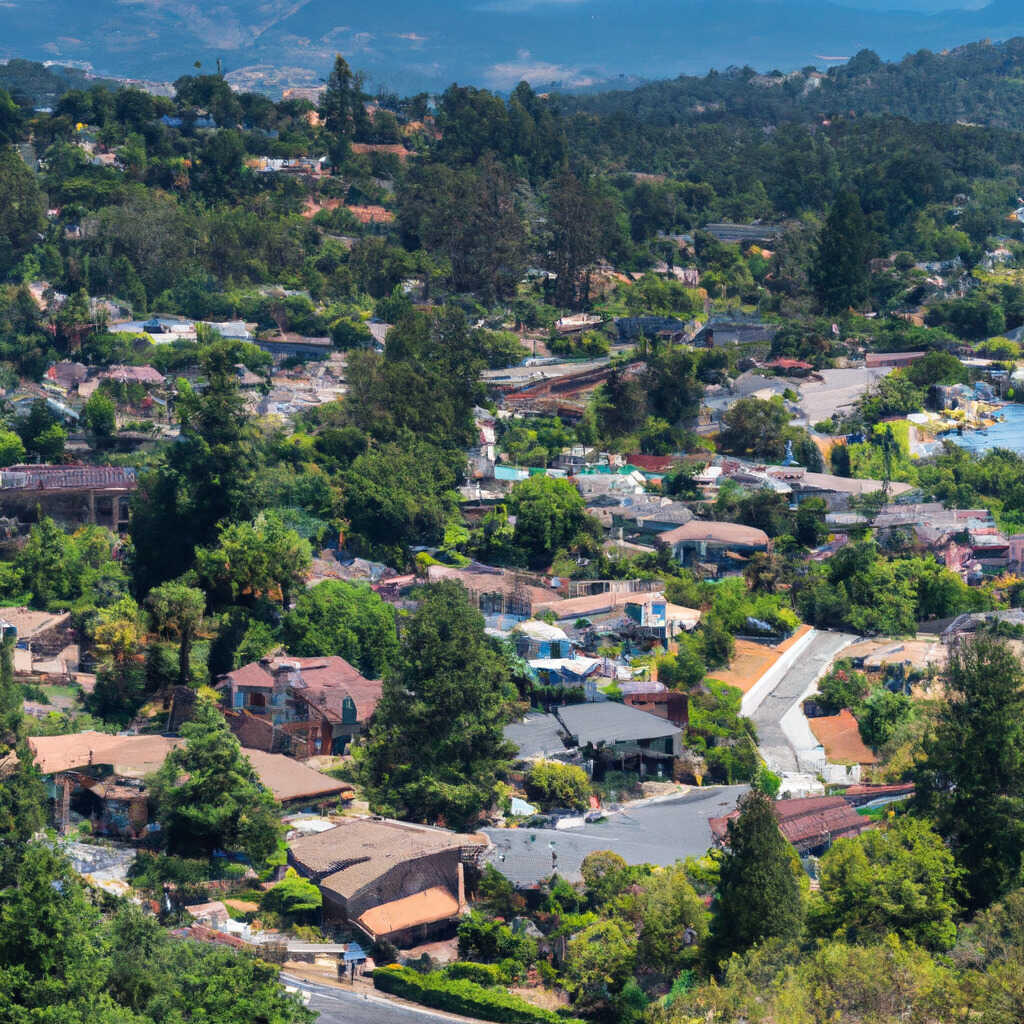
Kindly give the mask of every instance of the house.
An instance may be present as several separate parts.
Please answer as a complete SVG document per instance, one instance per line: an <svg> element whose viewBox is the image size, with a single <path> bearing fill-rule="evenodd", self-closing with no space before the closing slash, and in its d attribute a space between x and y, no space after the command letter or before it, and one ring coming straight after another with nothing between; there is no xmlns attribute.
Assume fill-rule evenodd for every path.
<svg viewBox="0 0 1024 1024"><path fill-rule="evenodd" d="M779 357L763 364L765 368L774 370L781 375L799 377L806 377L814 370L813 365L801 360L784 357Z"/></svg>
<svg viewBox="0 0 1024 1024"><path fill-rule="evenodd" d="M554 599L551 590L542 586L536 577L492 567L477 562L463 568L440 565L429 565L426 579L431 583L452 579L460 583L468 593L471 603L485 615L509 615L519 618L529 618L539 607Z"/></svg>
<svg viewBox="0 0 1024 1024"><path fill-rule="evenodd" d="M777 800L773 806L782 834L801 855L820 855L838 838L855 836L875 826L870 819L858 814L855 808L841 796L831 797L815 797ZM730 814L710 820L712 832L718 845L724 847L728 842L728 822L739 816L739 810L734 810Z"/></svg>
<svg viewBox="0 0 1024 1024"><path fill-rule="evenodd" d="M627 496L622 499L621 503L608 509L611 516L613 530L621 530L623 535L657 535L692 521L695 517L692 511L684 504L670 499L642 496Z"/></svg>
<svg viewBox="0 0 1024 1024"><path fill-rule="evenodd" d="M101 380L108 380L119 383L138 383L149 388L162 385L166 378L152 366L140 366L112 365L97 376Z"/></svg>
<svg viewBox="0 0 1024 1024"><path fill-rule="evenodd" d="M368 680L343 658L335 656L316 658L267 657L226 674L218 685L225 693L229 724L245 745L270 752L283 752L302 758L323 753L342 754L349 743L364 731L380 699L382 685L380 681Z"/></svg>
<svg viewBox="0 0 1024 1024"><path fill-rule="evenodd" d="M0 515L15 517L24 522L36 520L37 509L64 525L79 526L88 523L103 525L115 532L126 530L130 520L130 500L138 485L135 470L131 468L76 465L16 465L0 470Z"/></svg>
<svg viewBox="0 0 1024 1024"><path fill-rule="evenodd" d="M700 564L709 564L720 571L739 571L747 560L755 553L767 553L770 549L770 540L764 531L739 524L702 520L693 521L659 535L659 540L671 546L675 558L680 564L688 567Z"/></svg>
<svg viewBox="0 0 1024 1024"><path fill-rule="evenodd" d="M684 731L687 727L689 721L688 708L689 699L687 694L669 690L660 684L637 682L630 685L637 688L627 690L627 686L621 686L623 703L627 706L665 720Z"/></svg>
<svg viewBox="0 0 1024 1024"><path fill-rule="evenodd" d="M590 747L603 761L619 763L628 758L632 761L653 765L669 763L682 752L682 735L680 727L664 718L612 701L600 701L555 708L552 714L529 714L523 719L504 728L505 739L516 746L519 759L526 760L566 754L570 751Z"/></svg>
<svg viewBox="0 0 1024 1024"><path fill-rule="evenodd" d="M865 364L867 368L896 368L907 367L927 354L923 351L908 352L867 353L865 357Z"/></svg>
<svg viewBox="0 0 1024 1024"><path fill-rule="evenodd" d="M70 612L49 612L37 611L22 607L1 607L0 612L0 621L3 625L3 632L13 629L16 636L16 644L14 654L14 671L19 674L31 674L65 675L78 670L78 654Z"/></svg>
<svg viewBox="0 0 1024 1024"><path fill-rule="evenodd" d="M153 735L117 736L89 731L70 735L30 737L29 746L40 772L45 776L53 806L53 822L62 833L68 827L72 810L91 821L95 832L136 839L145 833L149 819L145 778L160 769L170 752L185 742L181 738ZM280 802L294 806L321 806L353 793L351 785L324 775L288 758L242 747L262 785Z"/></svg>
<svg viewBox="0 0 1024 1024"><path fill-rule="evenodd" d="M373 942L384 940L403 947L451 932L466 908L465 867L477 867L490 842L485 836L460 834L437 828L381 819L349 819L331 829L290 841L287 861L298 873L317 884L323 896L323 923L348 923L357 927Z"/></svg>
<svg viewBox="0 0 1024 1024"><path fill-rule="evenodd" d="M848 478L831 474L810 472L800 466L769 466L764 470L771 479L787 484L797 504L808 498L819 497L824 500L829 511L845 511L849 509L851 498L878 493L887 486L883 481L863 478ZM914 487L909 483L889 481L887 494L896 499L913 491Z"/></svg>
<svg viewBox="0 0 1024 1024"><path fill-rule="evenodd" d="M574 654L574 647L565 631L558 627L537 619L531 619L514 625L511 638L518 655L526 659L555 659L572 658Z"/></svg>

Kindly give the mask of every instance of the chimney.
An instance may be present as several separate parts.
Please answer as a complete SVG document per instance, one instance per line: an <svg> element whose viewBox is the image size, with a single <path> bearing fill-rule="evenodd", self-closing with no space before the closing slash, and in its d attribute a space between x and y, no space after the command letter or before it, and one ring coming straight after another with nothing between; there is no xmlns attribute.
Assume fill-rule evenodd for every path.
<svg viewBox="0 0 1024 1024"><path fill-rule="evenodd" d="M458 911L461 916L467 909L465 893L465 877L464 866L461 860L457 864L457 893Z"/></svg>

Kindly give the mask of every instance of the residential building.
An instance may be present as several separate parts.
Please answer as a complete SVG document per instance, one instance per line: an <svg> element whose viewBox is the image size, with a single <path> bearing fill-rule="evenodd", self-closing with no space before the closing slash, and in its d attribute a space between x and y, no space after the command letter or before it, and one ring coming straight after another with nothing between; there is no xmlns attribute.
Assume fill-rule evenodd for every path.
<svg viewBox="0 0 1024 1024"><path fill-rule="evenodd" d="M382 686L379 680L368 680L342 657L330 656L314 658L267 657L226 674L218 684L225 694L229 724L244 744L266 751L288 753L299 758L320 754L343 754L349 744L364 731L380 699Z"/></svg>
<svg viewBox="0 0 1024 1024"><path fill-rule="evenodd" d="M828 512L849 510L851 498L878 493L887 486L882 480L843 477L832 474L811 472L800 466L767 466L763 471L772 479L785 483L790 489L796 503L812 497L820 497L825 501ZM887 494L893 499L913 492L914 487L906 482L889 481Z"/></svg>
<svg viewBox="0 0 1024 1024"><path fill-rule="evenodd" d="M867 368L899 368L908 366L924 356L927 352L921 351L907 352L867 353L865 357L865 364Z"/></svg>
<svg viewBox="0 0 1024 1024"><path fill-rule="evenodd" d="M389 820L348 819L334 828L290 841L287 861L300 874L317 884L322 892L324 924L349 923L359 928L371 941L386 940L400 946L408 946L438 935L450 934L466 908L465 867L477 867L489 844L487 836L459 834L442 829Z"/></svg>
<svg viewBox="0 0 1024 1024"><path fill-rule="evenodd" d="M36 520L37 509L64 525L79 526L87 523L103 525L115 532L126 531L130 517L130 500L138 485L135 470L127 467L109 467L78 465L16 465L0 470L0 514L15 517L24 522Z"/></svg>
<svg viewBox="0 0 1024 1024"><path fill-rule="evenodd" d="M875 826L870 819L858 814L855 808L841 796L831 797L815 797L777 800L773 806L782 834L800 854L819 855L827 850L836 839L855 836ZM740 811L734 810L727 815L711 819L710 825L718 845L724 847L728 842L728 822L738 817Z"/></svg>
<svg viewBox="0 0 1024 1024"><path fill-rule="evenodd" d="M29 746L40 772L44 775L52 803L54 824L62 833L69 827L72 811L91 822L95 832L137 839L145 833L149 820L148 797L144 779L160 769L170 752L185 743L184 739L154 735L114 736L93 731L67 735L30 737ZM262 785L281 803L302 807L320 807L353 794L351 785L324 775L289 758L243 747Z"/></svg>
<svg viewBox="0 0 1024 1024"><path fill-rule="evenodd" d="M688 567L706 565L718 572L739 572L749 558L756 553L767 553L770 549L770 540L764 531L739 524L704 520L694 520L689 523L659 535L661 541L671 546L675 559L682 565Z"/></svg>

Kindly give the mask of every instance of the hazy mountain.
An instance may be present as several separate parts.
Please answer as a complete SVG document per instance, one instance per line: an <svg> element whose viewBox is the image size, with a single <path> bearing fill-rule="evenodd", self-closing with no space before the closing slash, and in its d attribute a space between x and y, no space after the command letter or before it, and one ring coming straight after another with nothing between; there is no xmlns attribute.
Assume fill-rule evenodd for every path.
<svg viewBox="0 0 1024 1024"><path fill-rule="evenodd" d="M224 69L248 85L316 84L338 51L377 82L403 90L442 87L454 79L502 88L524 77L536 84L586 85L624 75L657 78L739 64L765 69L824 65L869 46L885 58L897 58L920 48L943 49L971 39L1024 35L1024 5L1017 0L997 0L981 8L967 0L851 0L830 4L814 0L511 0L393 0L377 5L347 0L226 0L208 5L185 0L5 0L0 6L0 56L87 63L99 72L169 80L189 71L198 59L206 69L222 58Z"/></svg>

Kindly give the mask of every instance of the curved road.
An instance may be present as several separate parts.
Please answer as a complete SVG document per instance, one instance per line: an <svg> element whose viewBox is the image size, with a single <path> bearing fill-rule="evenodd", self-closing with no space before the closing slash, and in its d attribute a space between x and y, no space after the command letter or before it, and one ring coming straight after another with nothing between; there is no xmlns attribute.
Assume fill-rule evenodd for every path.
<svg viewBox="0 0 1024 1024"><path fill-rule="evenodd" d="M855 635L828 631L818 631L806 649L754 712L751 717L757 728L759 749L769 766L776 772L794 773L799 771L796 753L780 726L782 718L804 694L808 688L825 670L843 647L857 639Z"/></svg>
<svg viewBox="0 0 1024 1024"><path fill-rule="evenodd" d="M331 986L317 984L282 972L281 979L282 983L309 993L308 1008L319 1014L319 1024L447 1024L465 1019L424 1008L418 1008L392 1002L374 995L365 996L361 993Z"/></svg>

